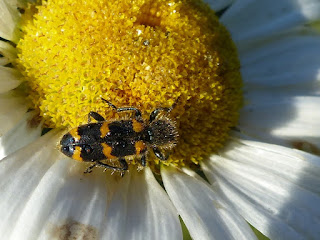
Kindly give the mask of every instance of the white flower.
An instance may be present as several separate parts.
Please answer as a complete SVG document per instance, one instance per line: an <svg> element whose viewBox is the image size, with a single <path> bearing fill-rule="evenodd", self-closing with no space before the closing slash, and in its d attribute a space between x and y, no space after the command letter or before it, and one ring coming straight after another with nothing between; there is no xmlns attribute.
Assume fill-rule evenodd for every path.
<svg viewBox="0 0 320 240"><path fill-rule="evenodd" d="M201 165L208 182L189 169L182 171L169 167L162 167L161 174L165 190L158 183L149 168L139 172L132 169L123 179L115 178L99 171L84 177L82 164L64 157L56 147L62 133L53 130L41 137L41 126L29 127L33 112L28 112L23 98L13 95L10 90L18 86L19 72L7 66L15 57L15 50L9 42L0 41L0 98L0 156L5 158L0 162L0 238L17 240L28 239L182 239L182 234L178 214L182 218L193 239L256 239L248 223L271 239L320 239L320 157L293 148L302 146L320 154L320 86L320 36L308 25L320 17L320 2L316 0L247 0L235 1L221 0L210 2L216 11L229 7L221 16L221 21L230 31L239 50L245 93L246 103L241 113L238 131L234 131L226 147ZM3 0L0 4L0 36L15 43L18 38L16 23L19 16L16 6L22 2Z"/></svg>

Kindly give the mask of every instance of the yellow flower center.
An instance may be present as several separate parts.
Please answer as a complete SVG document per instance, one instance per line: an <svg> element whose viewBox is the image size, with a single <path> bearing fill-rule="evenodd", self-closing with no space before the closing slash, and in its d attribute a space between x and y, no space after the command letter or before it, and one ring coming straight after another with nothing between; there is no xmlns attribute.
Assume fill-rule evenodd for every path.
<svg viewBox="0 0 320 240"><path fill-rule="evenodd" d="M132 106L141 110L145 119L156 107L169 107L179 98L177 105L169 116L177 122L179 135L179 142L167 162L182 166L186 164L197 163L219 149L227 139L230 128L236 125L242 101L240 66L235 47L226 29L222 26L212 10L205 4L197 0L116 0L112 1L104 0L87 1L83 0L48 0L37 6L31 5L24 13L22 25L23 35L17 46L19 53L18 66L25 76L31 108L38 110L40 116L44 119L46 126L53 128L62 127L74 127L87 122L87 114L91 111L96 111L108 119L114 117L114 111L100 99L105 98L118 107Z"/></svg>

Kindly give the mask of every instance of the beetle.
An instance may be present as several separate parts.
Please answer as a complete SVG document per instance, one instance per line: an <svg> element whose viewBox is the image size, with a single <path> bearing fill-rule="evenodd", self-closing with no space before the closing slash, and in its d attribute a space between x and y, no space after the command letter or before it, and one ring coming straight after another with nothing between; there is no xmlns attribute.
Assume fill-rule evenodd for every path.
<svg viewBox="0 0 320 240"><path fill-rule="evenodd" d="M98 166L120 172L122 177L128 169L128 165L127 161L134 159L140 159L141 166L145 167L147 163L147 155L152 151L156 157L162 161L167 160L170 152L178 142L178 133L175 122L168 115L176 105L176 101L170 108L158 108L152 111L148 121L143 120L142 115L140 110L134 107L124 107L118 108L106 99L100 98L105 102L116 112L123 112L132 111L134 114L124 116L123 118L114 120L107 120L96 112L91 111L88 115L88 123L77 127L71 130L63 136L60 142L61 148L61 152L67 156L76 160L86 162L93 162L93 164L86 169L85 173L91 172L94 167ZM105 160L118 161L120 166L111 165L103 162ZM97 122L92 123L91 118L95 119ZM164 114L159 113L164 112Z"/></svg>

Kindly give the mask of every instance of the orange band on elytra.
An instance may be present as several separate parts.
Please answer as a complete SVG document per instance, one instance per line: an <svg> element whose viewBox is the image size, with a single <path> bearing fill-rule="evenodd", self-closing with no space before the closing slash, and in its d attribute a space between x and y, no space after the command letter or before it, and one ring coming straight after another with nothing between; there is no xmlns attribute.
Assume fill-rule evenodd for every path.
<svg viewBox="0 0 320 240"><path fill-rule="evenodd" d="M135 119L132 120L133 130L136 132L141 132L144 128L143 123L140 122Z"/></svg>
<svg viewBox="0 0 320 240"><path fill-rule="evenodd" d="M143 141L142 141L137 141L135 144L136 154L140 154L144 149L145 151L146 145Z"/></svg>
<svg viewBox="0 0 320 240"><path fill-rule="evenodd" d="M76 142L80 140L81 137L80 136L78 133L78 129L76 128L73 129L69 132L73 138L74 138Z"/></svg>
<svg viewBox="0 0 320 240"><path fill-rule="evenodd" d="M103 143L101 143L101 144L103 148L103 150L102 150L104 155L105 155L107 159L114 159L118 157L112 155L111 153L112 149L113 148L108 145L109 144Z"/></svg>
<svg viewBox="0 0 320 240"><path fill-rule="evenodd" d="M101 135L101 136L99 137L104 138L110 130L109 129L109 124L107 122L103 122L103 123L100 129Z"/></svg>
<svg viewBox="0 0 320 240"><path fill-rule="evenodd" d="M78 161L83 161L82 157L81 156L81 148L80 146L76 146L72 156L72 158Z"/></svg>

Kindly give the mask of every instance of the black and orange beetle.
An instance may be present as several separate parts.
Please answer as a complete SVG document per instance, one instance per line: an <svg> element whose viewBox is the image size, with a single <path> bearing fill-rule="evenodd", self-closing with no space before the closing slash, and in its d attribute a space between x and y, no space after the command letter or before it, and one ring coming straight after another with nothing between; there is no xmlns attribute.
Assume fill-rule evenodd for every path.
<svg viewBox="0 0 320 240"><path fill-rule="evenodd" d="M147 123L142 118L141 112L137 108L131 107L125 107L119 108L103 98L101 99L118 112L132 111L135 113L131 116L125 116L124 118L116 120L105 120L101 115L96 112L90 112L88 115L88 124L82 125L73 129L63 136L60 142L61 148L61 152L67 156L79 161L90 162L94 164L86 169L85 173L89 173L96 166L121 172L122 176L128 169L128 165L127 161L135 158L140 159L141 166L146 166L147 159L147 154L152 150L155 156L163 161L167 160L169 156L169 151L177 144L178 134L175 123L168 117L168 113L174 108L175 104L168 108L158 108L151 112ZM118 160L121 166L113 166L103 162L105 160ZM95 119L97 122L91 124L91 118ZM159 114L162 110L166 114Z"/></svg>

